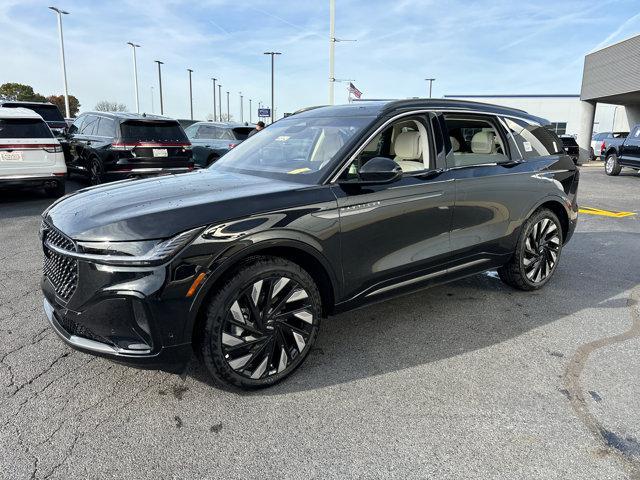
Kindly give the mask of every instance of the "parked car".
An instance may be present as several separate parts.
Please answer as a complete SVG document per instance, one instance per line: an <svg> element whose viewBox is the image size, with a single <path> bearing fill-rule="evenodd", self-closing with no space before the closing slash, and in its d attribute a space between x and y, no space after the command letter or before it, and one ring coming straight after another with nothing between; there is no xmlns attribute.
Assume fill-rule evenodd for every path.
<svg viewBox="0 0 640 480"><path fill-rule="evenodd" d="M254 126L249 126L242 124L228 123L198 122L184 129L193 147L193 152L194 162L203 168L208 166L248 137Z"/></svg>
<svg viewBox="0 0 640 480"><path fill-rule="evenodd" d="M606 140L605 157L605 171L607 175L614 176L618 176L623 166L640 171L640 123L632 129L630 134L624 138L618 138Z"/></svg>
<svg viewBox="0 0 640 480"><path fill-rule="evenodd" d="M606 144L617 143L621 143L628 134L630 132L602 132L593 134L591 144L591 155L594 160L599 157L605 158L606 148Z"/></svg>
<svg viewBox="0 0 640 480"><path fill-rule="evenodd" d="M564 244L571 238L579 215L576 200L579 172L545 121L516 109L464 101L411 99L322 107L284 118L230 151L208 168L185 174L96 187L73 193L43 212L42 241L45 259L42 283L45 313L58 336L75 349L135 365L181 368L195 349L215 381L246 388L268 387L297 369L313 348L322 317L421 288L497 268L502 281L521 290L538 290L554 276Z"/></svg>
<svg viewBox="0 0 640 480"><path fill-rule="evenodd" d="M187 172L193 169L191 145L182 128L177 121L163 117L150 115L127 113L88 112L80 115L69 129L70 159L68 165L70 171L81 173L89 177L91 183L95 185L112 180L162 174Z"/></svg>
<svg viewBox="0 0 640 480"><path fill-rule="evenodd" d="M11 108L26 108L31 110L41 116L50 128L53 133L58 137L63 137L67 130L67 124L63 116L56 105L49 102L38 102L16 101L0 101L0 107Z"/></svg>
<svg viewBox="0 0 640 480"><path fill-rule="evenodd" d="M0 107L0 187L43 188L48 195L56 198L65 194L65 187L66 167L61 145L41 116L29 109L23 108L8 108Z"/></svg>
<svg viewBox="0 0 640 480"><path fill-rule="evenodd" d="M579 147L576 140L574 136L568 135L562 135L559 137L562 143L564 151L571 157L575 164L577 164L579 159Z"/></svg>

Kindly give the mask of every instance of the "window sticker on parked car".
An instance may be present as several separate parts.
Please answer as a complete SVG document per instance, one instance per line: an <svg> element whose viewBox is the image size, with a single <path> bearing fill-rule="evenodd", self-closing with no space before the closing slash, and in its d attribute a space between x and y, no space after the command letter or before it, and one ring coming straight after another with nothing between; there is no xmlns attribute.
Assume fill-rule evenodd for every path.
<svg viewBox="0 0 640 480"><path fill-rule="evenodd" d="M524 141L523 144L525 151L530 152L533 150L533 149L530 142L526 141Z"/></svg>
<svg viewBox="0 0 640 480"><path fill-rule="evenodd" d="M277 141L284 142L290 139L290 136L284 135L280 135L282 136L278 136L275 140Z"/></svg>
<svg viewBox="0 0 640 480"><path fill-rule="evenodd" d="M288 174L296 174L305 173L311 171L311 169L307 167L303 167L305 168L300 168L289 171Z"/></svg>

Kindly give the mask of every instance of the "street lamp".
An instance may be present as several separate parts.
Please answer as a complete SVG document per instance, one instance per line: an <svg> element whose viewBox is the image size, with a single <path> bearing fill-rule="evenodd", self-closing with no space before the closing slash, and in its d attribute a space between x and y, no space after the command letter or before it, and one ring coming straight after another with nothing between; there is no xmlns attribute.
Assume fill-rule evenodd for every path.
<svg viewBox="0 0 640 480"><path fill-rule="evenodd" d="M63 78L64 91L65 103L66 117L69 118L71 117L70 113L69 100L65 57L63 36L62 23L62 15L70 13L52 6L51 6L48 8L57 13L61 56L61 62Z"/></svg>
<svg viewBox="0 0 640 480"><path fill-rule="evenodd" d="M275 101L274 98L274 55L281 55L281 52L276 52L270 51L272 52L264 52L265 55L271 55L271 123L274 123Z"/></svg>
<svg viewBox="0 0 640 480"><path fill-rule="evenodd" d="M241 123L244 121L243 118L243 97L242 92L239 92L240 102L240 121Z"/></svg>
<svg viewBox="0 0 640 480"><path fill-rule="evenodd" d="M212 77L211 79L213 83L213 120L214 122L217 121L216 118L216 83L217 79Z"/></svg>
<svg viewBox="0 0 640 480"><path fill-rule="evenodd" d="M219 110L218 118L221 123L222 121L222 89L222 85L220 84L218 84L218 112Z"/></svg>
<svg viewBox="0 0 640 480"><path fill-rule="evenodd" d="M253 123L252 120L252 99L249 99L249 123Z"/></svg>
<svg viewBox="0 0 640 480"><path fill-rule="evenodd" d="M193 120L193 106L192 85L192 76L193 70L191 69L186 69L189 73L189 88L190 108L190 119Z"/></svg>
<svg viewBox="0 0 640 480"><path fill-rule="evenodd" d="M230 122L230 92L228 91L226 92L227 100L227 122Z"/></svg>
<svg viewBox="0 0 640 480"><path fill-rule="evenodd" d="M162 83L161 70L161 66L164 62L157 60L155 60L155 64L156 62L158 66L158 75L159 87L160 107L160 112L162 116L163 114L163 98Z"/></svg>
<svg viewBox="0 0 640 480"><path fill-rule="evenodd" d="M140 48L140 45L135 44L131 42L126 43L132 47L133 56L134 78L135 95L136 105L136 112L140 114L139 105L138 81L137 74L137 69L136 48Z"/></svg>
<svg viewBox="0 0 640 480"><path fill-rule="evenodd" d="M432 86L433 82L437 79L433 78L427 78L424 80L429 82L429 98L432 98Z"/></svg>
<svg viewBox="0 0 640 480"><path fill-rule="evenodd" d="M152 113L155 113L154 98L154 87L152 86L150 86L151 96L151 107Z"/></svg>

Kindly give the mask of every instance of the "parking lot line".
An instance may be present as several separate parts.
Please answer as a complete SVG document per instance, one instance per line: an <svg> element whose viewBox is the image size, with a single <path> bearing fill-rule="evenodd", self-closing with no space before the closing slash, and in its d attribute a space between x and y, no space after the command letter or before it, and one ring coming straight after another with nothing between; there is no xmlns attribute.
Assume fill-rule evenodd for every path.
<svg viewBox="0 0 640 480"><path fill-rule="evenodd" d="M605 210L589 207L583 207L579 208L579 213L582 213L592 215L596 215L615 218L621 218L635 215L637 214L633 212L617 211L619 212Z"/></svg>

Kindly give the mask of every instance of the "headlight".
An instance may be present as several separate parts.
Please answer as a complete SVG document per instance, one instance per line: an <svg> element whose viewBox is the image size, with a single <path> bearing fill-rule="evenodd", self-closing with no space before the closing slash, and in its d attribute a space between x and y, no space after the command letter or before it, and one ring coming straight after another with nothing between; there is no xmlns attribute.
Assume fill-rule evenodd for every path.
<svg viewBox="0 0 640 480"><path fill-rule="evenodd" d="M158 265L166 262L181 250L201 232L202 227L184 232L166 240L158 240L127 242L89 242L81 241L77 242L80 252L72 252L64 250L57 252L65 255L101 264L114 265L126 265L139 266ZM55 251L61 250L56 246L47 244L47 247Z"/></svg>

